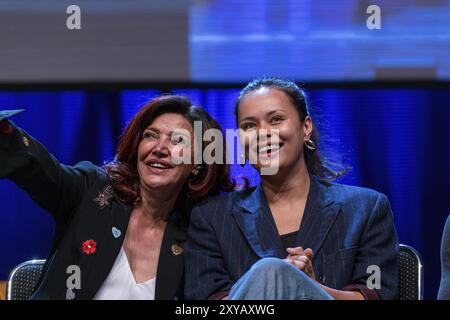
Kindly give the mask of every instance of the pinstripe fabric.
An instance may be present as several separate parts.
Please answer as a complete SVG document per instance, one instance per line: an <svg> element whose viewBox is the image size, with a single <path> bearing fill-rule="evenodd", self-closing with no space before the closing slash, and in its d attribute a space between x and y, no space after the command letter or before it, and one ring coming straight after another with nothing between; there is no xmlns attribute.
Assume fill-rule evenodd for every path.
<svg viewBox="0 0 450 320"><path fill-rule="evenodd" d="M365 284L368 277L367 269L368 265L379 265L381 272L381 288L377 290L381 299L396 299L398 292L398 241L390 205L386 196L373 190L333 183L323 183L312 177L305 211L295 245L313 249L315 254L313 264L317 279L327 286L337 289L341 289L350 284ZM261 185L244 190L234 192L207 200L193 209L188 234L188 240L185 246L186 272L185 294L187 299L206 299L217 292L226 291L258 260L265 257L274 257L285 258L287 254L284 250Z"/></svg>

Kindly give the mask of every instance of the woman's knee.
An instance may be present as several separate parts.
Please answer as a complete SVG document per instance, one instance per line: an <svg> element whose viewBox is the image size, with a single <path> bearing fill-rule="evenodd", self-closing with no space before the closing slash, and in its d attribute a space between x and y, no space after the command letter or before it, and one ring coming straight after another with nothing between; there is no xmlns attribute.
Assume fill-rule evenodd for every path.
<svg viewBox="0 0 450 320"><path fill-rule="evenodd" d="M294 266L282 259L269 257L268 258L264 258L257 261L251 268L252 273L262 275L260 276L283 275L293 273L302 273Z"/></svg>

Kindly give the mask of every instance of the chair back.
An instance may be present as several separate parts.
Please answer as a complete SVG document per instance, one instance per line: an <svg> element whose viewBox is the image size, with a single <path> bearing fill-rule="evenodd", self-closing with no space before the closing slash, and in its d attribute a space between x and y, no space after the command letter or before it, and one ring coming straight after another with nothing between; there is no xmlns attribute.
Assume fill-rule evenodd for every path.
<svg viewBox="0 0 450 320"><path fill-rule="evenodd" d="M399 257L399 300L423 300L423 267L420 255L413 247L404 244L400 244Z"/></svg>
<svg viewBox="0 0 450 320"><path fill-rule="evenodd" d="M7 293L7 300L26 300L30 298L34 291L37 283L40 278L44 264L45 264L45 260L31 260L22 263L15 267L12 271L10 275L8 280Z"/></svg>

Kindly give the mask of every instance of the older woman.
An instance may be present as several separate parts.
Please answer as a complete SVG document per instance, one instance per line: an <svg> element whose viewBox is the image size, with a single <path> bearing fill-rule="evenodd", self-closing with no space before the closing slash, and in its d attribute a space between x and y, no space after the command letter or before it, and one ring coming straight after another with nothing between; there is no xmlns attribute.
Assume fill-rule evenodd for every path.
<svg viewBox="0 0 450 320"><path fill-rule="evenodd" d="M308 110L304 93L296 84L290 81L276 78L263 78L250 83L241 92L235 111L238 127L242 132L245 156L260 173L261 183L257 186L216 197L197 206L192 212L186 247L186 297L190 299L222 298L239 299L393 299L397 298L398 274L398 243L391 210L387 197L373 190L329 182L341 174L327 167L327 162L318 152L317 134Z"/></svg>
<svg viewBox="0 0 450 320"><path fill-rule="evenodd" d="M179 299L183 296L184 245L190 205L209 196L234 187L229 179L227 166L219 164L207 165L175 162L172 156L202 152L207 143L194 144L194 121L201 121L203 131L220 126L202 109L191 105L188 99L177 96L163 96L150 101L136 114L124 131L118 145L115 160L103 167L98 167L89 162L82 162L74 166L61 165L43 146L24 131L6 119L0 122L0 178L10 179L27 192L33 200L50 212L56 221L56 231L41 279L32 298L37 299Z"/></svg>

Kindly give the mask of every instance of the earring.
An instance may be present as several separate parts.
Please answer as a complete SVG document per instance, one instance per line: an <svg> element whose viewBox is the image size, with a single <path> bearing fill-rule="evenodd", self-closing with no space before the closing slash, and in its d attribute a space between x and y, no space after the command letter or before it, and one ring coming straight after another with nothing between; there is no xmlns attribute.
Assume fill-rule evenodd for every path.
<svg viewBox="0 0 450 320"><path fill-rule="evenodd" d="M315 142L313 140L309 139L304 142L305 147L311 151L315 151L317 147L316 146Z"/></svg>
<svg viewBox="0 0 450 320"><path fill-rule="evenodd" d="M245 154L246 153L242 152L241 157L240 166L243 167L244 167L246 162Z"/></svg>

